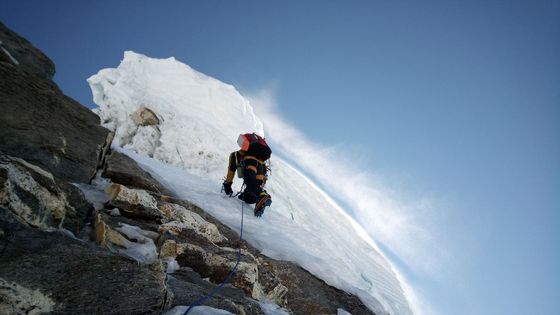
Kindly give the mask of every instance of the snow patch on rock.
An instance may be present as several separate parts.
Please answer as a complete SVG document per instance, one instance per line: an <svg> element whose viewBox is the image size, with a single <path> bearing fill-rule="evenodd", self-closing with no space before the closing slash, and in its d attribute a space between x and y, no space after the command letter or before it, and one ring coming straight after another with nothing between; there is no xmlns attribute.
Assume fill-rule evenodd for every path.
<svg viewBox="0 0 560 315"><path fill-rule="evenodd" d="M19 61L11 55L11 54L6 48L2 46L2 41L0 41L0 47L1 49L15 65L19 65Z"/></svg>
<svg viewBox="0 0 560 315"><path fill-rule="evenodd" d="M109 194L105 190L113 183L108 179L104 178L98 173L91 183L92 184L74 183L74 186L78 187L83 193L86 200L92 204L95 210L99 210L103 209L105 204L110 200Z"/></svg>
<svg viewBox="0 0 560 315"><path fill-rule="evenodd" d="M269 301L264 301L262 300L258 302L260 306L265 315L289 315L289 312L273 302Z"/></svg>
<svg viewBox="0 0 560 315"><path fill-rule="evenodd" d="M234 314L225 310L218 309L207 306L197 306L192 308L189 312L189 314L194 315L234 315ZM189 307L187 306L176 306L171 309L165 312L164 315L182 315L186 312Z"/></svg>
<svg viewBox="0 0 560 315"><path fill-rule="evenodd" d="M120 227L116 228L117 231L125 235L129 239L134 241L126 241L123 248L116 249L120 252L140 262L149 264L154 262L158 259L157 249L152 238L157 237L157 233L146 231L136 226L120 223Z"/></svg>
<svg viewBox="0 0 560 315"><path fill-rule="evenodd" d="M165 262L166 268L166 272L167 274L171 274L180 269L180 266L178 262L173 258L169 258L163 259L164 264Z"/></svg>

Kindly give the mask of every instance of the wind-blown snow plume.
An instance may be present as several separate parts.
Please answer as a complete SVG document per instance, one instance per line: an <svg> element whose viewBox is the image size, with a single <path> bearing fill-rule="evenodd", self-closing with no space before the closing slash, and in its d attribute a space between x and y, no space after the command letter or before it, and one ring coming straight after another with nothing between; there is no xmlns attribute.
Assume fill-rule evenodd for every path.
<svg viewBox="0 0 560 315"><path fill-rule="evenodd" d="M375 182L375 177L365 168L354 160L347 158L348 154L342 155L336 146L331 148L323 147L310 141L296 128L286 121L278 111L273 89L265 89L248 97L257 114L264 122L266 131L277 151L288 157L298 157L291 161L300 169L320 183L322 188L348 206L347 212L355 221L359 222L359 229L364 238L371 238L383 245L409 270L418 275L432 277L438 277L442 271L441 264L444 259L443 249L438 248L443 244L434 242L435 223L434 210L430 201L422 200L413 205L404 203L395 198L379 183ZM406 284L402 274L397 274L406 290L415 314L435 314L425 299L419 297L409 284ZM345 151L351 150L345 145Z"/></svg>
<svg viewBox="0 0 560 315"><path fill-rule="evenodd" d="M298 157L292 161L299 168L322 184L321 187L349 206L349 212L372 237L394 253L410 268L417 271L430 274L439 272L437 265L440 260L437 253L432 250L432 236L430 231L421 223L426 221L428 214L430 202L426 200L420 202L415 205L404 205L390 196L375 179L364 167L348 156L353 155L354 159L358 153L350 154L340 154L341 150L323 147L309 141L301 132L284 120L278 111L272 90L264 90L259 93L248 98L255 108L259 117L265 122L266 131L276 149L288 157ZM344 152L352 151L346 147Z"/></svg>
<svg viewBox="0 0 560 315"><path fill-rule="evenodd" d="M197 204L232 228L238 230L240 202L219 193L221 181L226 171L228 153L237 149L236 140L239 133L254 131L263 134L263 126L248 101L231 86L200 73L173 59L153 59L129 51L117 69L105 69L88 79L103 124L116 132L115 145L132 151L124 150L181 197ZM289 260L295 262L332 285L359 296L366 305L378 313L411 314L409 303L394 268L360 226L332 199L308 178L279 156L273 156L274 172L266 187L273 199L273 204L261 219L250 216L245 219L244 235L248 241L272 258ZM140 125L130 117L142 107L149 107L157 116L159 124L146 126ZM275 136L270 135L268 139L280 144L285 134L274 128ZM320 166L329 164L318 155L310 158L316 158ZM286 128L286 132L292 132L293 128ZM239 180L235 183L239 189Z"/></svg>

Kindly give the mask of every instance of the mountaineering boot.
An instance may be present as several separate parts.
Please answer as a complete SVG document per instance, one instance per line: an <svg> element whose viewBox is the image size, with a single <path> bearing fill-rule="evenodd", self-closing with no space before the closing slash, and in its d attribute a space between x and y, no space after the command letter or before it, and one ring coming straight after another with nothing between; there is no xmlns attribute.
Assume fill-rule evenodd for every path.
<svg viewBox="0 0 560 315"><path fill-rule="evenodd" d="M256 203L254 211L254 215L257 217L261 217L263 215L265 207L270 206L272 202L270 195L265 191L264 191L260 194L258 202Z"/></svg>
<svg viewBox="0 0 560 315"><path fill-rule="evenodd" d="M246 190L242 192L238 195L238 197L239 199L244 201L249 204L253 204L259 201L256 195Z"/></svg>

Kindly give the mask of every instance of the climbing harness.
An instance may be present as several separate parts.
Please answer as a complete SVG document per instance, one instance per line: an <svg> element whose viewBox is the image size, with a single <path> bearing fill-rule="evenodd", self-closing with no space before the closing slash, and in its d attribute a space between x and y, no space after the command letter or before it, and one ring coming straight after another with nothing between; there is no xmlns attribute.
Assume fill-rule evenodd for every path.
<svg viewBox="0 0 560 315"><path fill-rule="evenodd" d="M244 202L242 202L241 213L241 223L239 243L239 248L236 263L232 270L228 274L222 282L209 293L197 300L190 304L187 310L182 314L184 315L188 314L191 309L199 305L212 297L216 293L228 282L231 277L235 273L240 262L241 254L241 248L243 232L243 224L244 206ZM240 194L246 184L243 184L240 191L238 192L236 196Z"/></svg>

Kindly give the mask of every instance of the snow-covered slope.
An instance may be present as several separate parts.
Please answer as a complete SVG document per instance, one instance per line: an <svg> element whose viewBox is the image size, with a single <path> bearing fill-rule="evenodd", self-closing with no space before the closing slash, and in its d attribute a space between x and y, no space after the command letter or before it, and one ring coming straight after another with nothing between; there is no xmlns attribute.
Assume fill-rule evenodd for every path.
<svg viewBox="0 0 560 315"><path fill-rule="evenodd" d="M102 124L116 132L114 146L133 157L179 196L195 203L234 229L239 230L241 201L220 194L221 184L225 175L229 153L238 149L236 140L239 133L256 132L264 136L263 123L255 115L249 102L239 94L234 87L200 73L174 59L155 59L131 52L125 52L124 59L117 69L105 69L88 79ZM348 215L310 180L273 153L272 162L274 171L266 187L273 199L273 204L260 219L253 217L251 211L245 211L244 237L265 254L273 258L294 261L329 284L359 296L367 306L379 313L412 314L409 304L392 266L371 241L363 238ZM137 126L131 115L143 106L150 108L159 118L160 124L156 126ZM236 179L236 189L240 188L241 180Z"/></svg>

